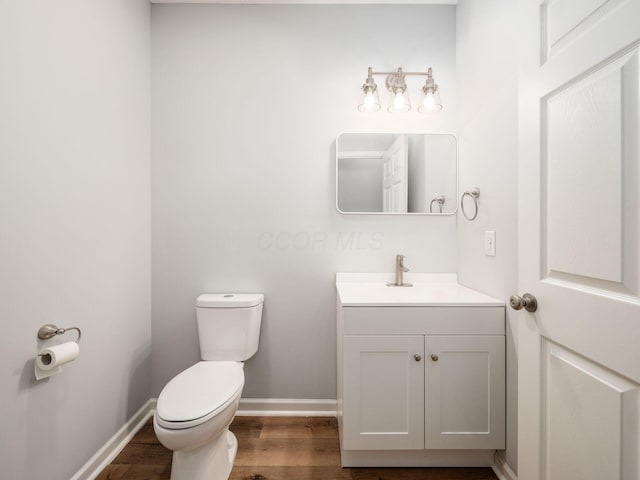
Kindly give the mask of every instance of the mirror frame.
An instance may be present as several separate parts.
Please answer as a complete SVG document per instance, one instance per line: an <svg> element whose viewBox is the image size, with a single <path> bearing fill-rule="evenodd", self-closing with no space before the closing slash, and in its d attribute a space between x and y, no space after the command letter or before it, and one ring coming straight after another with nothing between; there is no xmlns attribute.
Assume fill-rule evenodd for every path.
<svg viewBox="0 0 640 480"><path fill-rule="evenodd" d="M459 208L458 202L459 192L459 151L457 138L455 134L448 132L388 132L342 132L336 137L334 154L335 160L335 207L338 212L343 215L372 215L395 216L427 216L444 217L456 215ZM346 134L370 134L393 135L432 135L451 136L455 141L455 174L456 178L455 182L456 186L455 191L455 207L453 211L440 213L404 212L346 212L339 209L338 202L338 173L339 169L338 162L338 152L339 138Z"/></svg>

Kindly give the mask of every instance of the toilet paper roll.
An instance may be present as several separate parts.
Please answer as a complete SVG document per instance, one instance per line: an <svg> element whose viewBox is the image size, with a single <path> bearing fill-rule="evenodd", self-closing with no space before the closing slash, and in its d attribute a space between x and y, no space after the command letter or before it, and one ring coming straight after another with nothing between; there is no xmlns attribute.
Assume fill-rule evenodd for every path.
<svg viewBox="0 0 640 480"><path fill-rule="evenodd" d="M67 342L61 344L43 349L38 354L35 361L35 375L38 380L61 372L61 366L74 360L79 356L79 345L75 342Z"/></svg>

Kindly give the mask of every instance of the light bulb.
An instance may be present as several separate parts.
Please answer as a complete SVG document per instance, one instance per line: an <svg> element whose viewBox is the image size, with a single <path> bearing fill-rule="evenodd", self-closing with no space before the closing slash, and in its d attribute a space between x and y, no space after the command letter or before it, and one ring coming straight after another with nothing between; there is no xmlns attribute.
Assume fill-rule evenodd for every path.
<svg viewBox="0 0 640 480"><path fill-rule="evenodd" d="M370 92L366 94L364 98L364 104L367 109L369 109L375 104L376 100L371 92Z"/></svg>
<svg viewBox="0 0 640 480"><path fill-rule="evenodd" d="M389 102L388 111L394 113L404 112L408 112L411 108L409 97L406 91L404 91L401 89L397 89L393 94Z"/></svg>
<svg viewBox="0 0 640 480"><path fill-rule="evenodd" d="M395 95L393 103L394 103L394 108L398 110L400 110L405 106L406 102L406 100L402 92L398 91Z"/></svg>
<svg viewBox="0 0 640 480"><path fill-rule="evenodd" d="M381 107L376 89L365 89L364 95L358 108L362 112L373 112L378 111Z"/></svg>
<svg viewBox="0 0 640 480"><path fill-rule="evenodd" d="M376 111L380 109L380 106L375 94L372 92L367 92L364 97L360 109L361 111L368 112Z"/></svg>
<svg viewBox="0 0 640 480"><path fill-rule="evenodd" d="M429 91L425 96L423 102L424 107L428 110L432 110L433 109L435 104L435 100L434 95L432 91Z"/></svg>
<svg viewBox="0 0 640 480"><path fill-rule="evenodd" d="M439 89L424 88L423 91L423 95L422 100L418 108L418 113L428 114L437 112L442 109L442 103L440 99Z"/></svg>

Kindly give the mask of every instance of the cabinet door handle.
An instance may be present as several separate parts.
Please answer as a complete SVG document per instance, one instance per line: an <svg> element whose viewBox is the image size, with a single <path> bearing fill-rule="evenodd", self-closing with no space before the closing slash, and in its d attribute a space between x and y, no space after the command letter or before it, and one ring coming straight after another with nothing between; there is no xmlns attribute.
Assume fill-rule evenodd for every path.
<svg viewBox="0 0 640 480"><path fill-rule="evenodd" d="M432 361L437 362L439 358L437 355L433 354L430 355L432 356L430 356L432 360Z"/></svg>
<svg viewBox="0 0 640 480"><path fill-rule="evenodd" d="M417 362L421 361L422 357L420 356L422 355L416 354L414 356L415 361Z"/></svg>

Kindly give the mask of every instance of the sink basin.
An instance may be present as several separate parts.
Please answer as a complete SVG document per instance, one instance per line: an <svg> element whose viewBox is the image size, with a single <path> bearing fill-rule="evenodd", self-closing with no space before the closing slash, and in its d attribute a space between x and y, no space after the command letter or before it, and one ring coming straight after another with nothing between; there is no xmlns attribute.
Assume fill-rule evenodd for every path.
<svg viewBox="0 0 640 480"><path fill-rule="evenodd" d="M378 273L336 273L336 286L340 302L344 306L503 306L504 302L458 284L456 274L437 274L405 273L404 282L412 283L413 287L388 286L387 284L395 280L394 274Z"/></svg>

